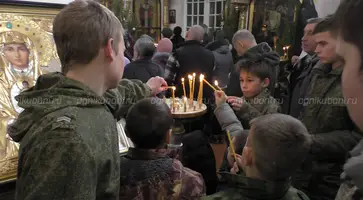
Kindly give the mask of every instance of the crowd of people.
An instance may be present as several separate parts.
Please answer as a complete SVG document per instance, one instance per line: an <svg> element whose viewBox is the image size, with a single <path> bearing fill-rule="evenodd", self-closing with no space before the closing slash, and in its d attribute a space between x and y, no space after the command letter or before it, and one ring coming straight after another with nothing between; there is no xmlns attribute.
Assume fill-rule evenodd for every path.
<svg viewBox="0 0 363 200"><path fill-rule="evenodd" d="M69 199L87 200L130 199L276 199L288 200L363 199L363 160L362 156L363 104L362 60L363 56L363 28L357 25L363 14L363 0L343 0L335 15L307 20L302 40L303 56L294 56L286 68L289 73L286 102L288 109L284 110L276 98L279 94L280 56L265 42L257 43L254 35L247 30L238 30L229 44L222 31L216 32L212 41L206 42L206 32L202 26L194 25L186 32L185 40L181 35L182 31L179 26L172 31L168 29L162 31L164 38L155 46L153 39L146 35L139 38L133 48L133 59L126 61L124 56L125 46L122 24L112 12L97 2L89 0L80 0L71 3L61 10L54 20L53 33L63 72L44 74L39 77L35 86L21 93L16 99L24 110L15 122L8 127L8 133L20 146L16 191L16 200ZM201 125L185 135L180 149L169 144L174 121L170 109L160 97L167 96L164 89L169 85L180 86L182 77L186 77L190 72L203 73L208 81L218 80L223 90L214 91L208 87L204 88L204 102L208 107L207 116L200 121ZM217 177L214 156L205 135L223 134L227 129L232 137ZM125 156L120 157L116 121L126 117L125 133L133 143ZM239 57L235 64L230 50L232 45ZM43 100L49 104L38 104Z"/></svg>

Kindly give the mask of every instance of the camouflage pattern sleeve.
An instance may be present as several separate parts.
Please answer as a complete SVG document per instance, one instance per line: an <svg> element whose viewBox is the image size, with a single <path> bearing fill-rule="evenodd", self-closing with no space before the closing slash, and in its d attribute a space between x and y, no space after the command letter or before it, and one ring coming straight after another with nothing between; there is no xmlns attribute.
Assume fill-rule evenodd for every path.
<svg viewBox="0 0 363 200"><path fill-rule="evenodd" d="M245 101L244 101L240 110L236 112L236 114L238 117L240 119L244 121L248 122L255 118L264 115L260 112L250 104Z"/></svg>
<svg viewBox="0 0 363 200"><path fill-rule="evenodd" d="M73 130L66 128L56 128L47 135L53 138L36 143L32 146L26 147L20 152L18 175L17 182L22 184L17 184L17 189L16 200L59 200L70 199L85 200L96 199L97 175L97 167L89 146L84 143L79 135L73 132Z"/></svg>
<svg viewBox="0 0 363 200"><path fill-rule="evenodd" d="M117 87L117 88L107 91L104 96L106 103L116 119L120 119L125 116L127 112L129 107L131 107L131 105L144 98L150 97L152 95L150 87L138 80L134 80L122 79L119 83Z"/></svg>
<svg viewBox="0 0 363 200"><path fill-rule="evenodd" d="M226 103L224 103L222 104L216 108L214 112L217 119L222 128L222 130L229 130L231 135L231 136L235 136L240 135L243 131L244 130L242 125L240 121L238 119L231 107Z"/></svg>

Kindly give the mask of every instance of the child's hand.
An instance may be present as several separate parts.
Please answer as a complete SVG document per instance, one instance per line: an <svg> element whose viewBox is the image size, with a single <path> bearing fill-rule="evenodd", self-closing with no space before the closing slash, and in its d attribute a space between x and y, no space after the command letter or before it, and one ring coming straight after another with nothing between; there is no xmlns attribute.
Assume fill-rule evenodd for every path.
<svg viewBox="0 0 363 200"><path fill-rule="evenodd" d="M226 102L227 98L226 94L222 91L215 91L215 100L217 107Z"/></svg>
<svg viewBox="0 0 363 200"><path fill-rule="evenodd" d="M232 174L237 174L240 170L240 168L241 170L243 166L242 163L242 156L237 154L236 157L237 157L237 161L233 163L233 166L230 171Z"/></svg>
<svg viewBox="0 0 363 200"><path fill-rule="evenodd" d="M239 111L242 107L244 100L242 98L236 97L229 97L228 96L227 101L232 107L235 111Z"/></svg>

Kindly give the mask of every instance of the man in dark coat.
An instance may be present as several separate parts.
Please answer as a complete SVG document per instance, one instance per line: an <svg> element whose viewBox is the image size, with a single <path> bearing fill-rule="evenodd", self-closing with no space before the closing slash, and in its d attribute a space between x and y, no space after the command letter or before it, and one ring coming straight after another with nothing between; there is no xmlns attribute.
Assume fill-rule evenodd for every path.
<svg viewBox="0 0 363 200"><path fill-rule="evenodd" d="M319 59L315 54L316 44L315 40L312 33L313 33L315 26L319 22L323 20L318 18L314 18L309 20L308 20L307 24L304 30L304 35L302 39L302 47L303 51L307 53L304 57L300 58L293 57L292 62L286 66L286 70L290 72L289 79L289 99L287 99L288 103L288 109L287 113L296 118L298 118L302 110L303 106L301 102L299 104L299 100L305 97L306 93L310 80L310 74L312 69L318 61Z"/></svg>
<svg viewBox="0 0 363 200"><path fill-rule="evenodd" d="M152 58L156 50L154 43L147 38L145 37L146 38L141 38L136 41L134 48L134 53L135 61L132 62L125 67L123 78L126 79L135 79L140 80L145 83L146 81L152 77L154 77L158 76L163 77L164 73L164 71L161 66L152 61Z"/></svg>
<svg viewBox="0 0 363 200"><path fill-rule="evenodd" d="M277 52L273 51L271 47L267 43L263 43L257 44L255 38L252 33L247 30L239 30L234 34L232 41L233 46L236 50L239 57L240 56L239 60L248 59L253 61L260 57L261 53L267 56L265 59L269 64L271 66L270 70L271 78L270 83L269 90L272 96L274 96L275 87L277 82L277 77L279 70L279 66L280 58ZM230 81L227 87L226 95L230 96L235 96L240 97L243 95L240 87L239 70L237 69L233 69L230 76Z"/></svg>
<svg viewBox="0 0 363 200"><path fill-rule="evenodd" d="M165 71L165 75L164 76L169 85L177 85L178 88L182 88L181 82L181 78L185 78L186 81L189 74L195 73L198 75L202 73L207 81L212 82L213 72L215 64L215 60L214 56L212 52L203 47L201 43L203 39L204 30L200 25L196 25L191 27L187 33L186 38L186 42L180 45L179 47L173 55L169 57ZM206 86L203 91L207 102L213 95L213 91L211 88ZM177 90L176 96L182 96L182 90ZM188 95L189 88L190 87L186 87Z"/></svg>

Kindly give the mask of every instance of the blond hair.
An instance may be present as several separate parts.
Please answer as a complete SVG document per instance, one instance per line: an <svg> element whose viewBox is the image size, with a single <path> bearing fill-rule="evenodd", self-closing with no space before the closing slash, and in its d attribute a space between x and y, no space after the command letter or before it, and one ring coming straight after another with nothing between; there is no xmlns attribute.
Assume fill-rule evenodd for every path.
<svg viewBox="0 0 363 200"><path fill-rule="evenodd" d="M67 73L73 64L88 64L98 55L100 48L106 45L109 39L113 38L113 50L118 54L118 46L123 33L123 29L121 24L117 17L108 9L102 5L94 1L88 0L78 0L70 3L58 13L53 22L53 34L59 58L62 65L62 72Z"/></svg>

